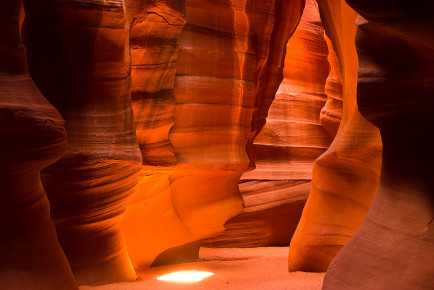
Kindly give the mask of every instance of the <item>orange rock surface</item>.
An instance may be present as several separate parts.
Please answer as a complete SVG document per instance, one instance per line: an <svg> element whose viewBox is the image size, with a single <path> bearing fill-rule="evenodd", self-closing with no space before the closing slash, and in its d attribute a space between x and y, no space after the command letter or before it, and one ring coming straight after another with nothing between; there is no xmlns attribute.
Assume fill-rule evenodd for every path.
<svg viewBox="0 0 434 290"><path fill-rule="evenodd" d="M170 1L155 1L131 0L127 5L127 11L131 22L130 31L130 44L132 79L131 94L138 142L141 149L144 165L157 166L170 166L176 164L173 148L168 137L168 133L174 122L175 100L173 93L174 82L177 65L177 42L185 21L179 7Z"/></svg>
<svg viewBox="0 0 434 290"><path fill-rule="evenodd" d="M140 51L131 50L138 60L148 59L150 71L163 76L168 82L153 84L153 74L138 73L138 67L133 72L133 95L140 95L137 101L133 98L133 106L138 124L137 128L144 164L140 180L122 222L122 229L126 238L129 254L134 265L151 265L158 255L168 249L222 233L226 220L242 211L242 201L238 188L238 181L242 173L248 169L250 161L246 152L246 146L260 128L255 123L260 118L265 118L263 111L269 106L279 85L282 72L283 49L300 16L302 5L300 0L289 5L283 1L258 3L249 3L241 1L227 1L221 2L189 0L185 2L185 18L179 13L183 10L169 1L163 7L161 2L155 3L146 14L161 20L158 15L165 15L166 23L162 23L159 31L148 30L140 32L151 40L158 36L165 45L152 47L152 42ZM171 95L173 86L176 104L175 111L171 111ZM169 143L165 140L170 127ZM283 20L284 25L273 25ZM171 155L172 146L176 159ZM175 46L178 38L179 49ZM177 68L175 77L173 67ZM153 135L161 137L154 140ZM164 67L157 66L162 62ZM264 102L266 96L269 100Z"/></svg>
<svg viewBox="0 0 434 290"><path fill-rule="evenodd" d="M199 237L207 237L222 232L225 221L242 210L242 201L238 189L238 181L242 173L247 170L250 161L244 149L260 128L257 124L262 122L262 111L267 111L269 105L267 97L274 97L282 75L283 50L301 15L302 1L296 1L290 5L281 1L265 1L249 3L245 1L233 1L226 3L202 3L199 10L197 1L186 1L187 22L179 41L180 51L177 75L175 82L175 94L176 100L175 123L170 132L170 139L174 147L178 163L176 170L171 176L171 195L177 211L189 232ZM191 201L184 198L188 191Z"/></svg>
<svg viewBox="0 0 434 290"><path fill-rule="evenodd" d="M229 247L288 246L300 218L303 207L309 193L312 168L314 160L326 150L333 140L320 123L320 113L326 102L325 87L329 69L327 58L328 52L318 11L313 1L306 1L306 6L299 24L294 34L287 43L283 74L284 78L269 109L266 125L256 138L253 147L256 158L256 169L244 174L239 185L245 204L243 213L228 221L224 235L208 240L208 245Z"/></svg>
<svg viewBox="0 0 434 290"><path fill-rule="evenodd" d="M434 118L432 113L434 86L434 36L432 32L434 28L434 4L430 1L421 1L416 4L405 1L378 1L370 3L352 0L347 2L361 15L357 20L356 44L360 62L357 99L360 110L365 117L380 129L383 142L383 164L379 189L372 205L363 224L353 237L331 263L324 282L324 289L432 289L434 285L434 230L433 226L434 212L434 199L431 169L434 159L433 148Z"/></svg>
<svg viewBox="0 0 434 290"><path fill-rule="evenodd" d="M168 134L174 122L175 104L173 89L177 63L177 42L185 21L181 8L172 1L130 1L127 5L127 13L130 19L130 48L132 60L132 105L135 117L136 131L142 155L143 164L138 185L128 204L127 210L122 220L121 227L126 240L129 256L134 266L143 265L150 266L158 254L169 248L184 243L184 240L170 239L166 237L170 232L175 236L176 229L184 234L182 223L177 216L170 199L170 183L168 178L173 171L176 160Z"/></svg>
<svg viewBox="0 0 434 290"><path fill-rule="evenodd" d="M5 0L0 6L0 197L0 289L77 289L77 285L101 285L135 280L145 267L197 260L200 245L246 247L288 245L291 238L288 265L290 271L327 271L323 289L432 289L434 272L433 189L430 173L434 160L433 149L434 35L434 5L429 2L338 0L220 0L22 0ZM256 280L246 276L240 285L252 285ZM273 263L262 257L259 263ZM256 274L243 268L240 273Z"/></svg>
<svg viewBox="0 0 434 290"><path fill-rule="evenodd" d="M342 81L340 71L340 67L339 60L333 48L333 46L329 38L325 34L325 39L327 43L328 49L328 61L330 65L330 71L327 79L325 88L325 92L327 96L327 101L324 107L322 108L320 116L320 121L323 126L331 136L335 137L338 131L342 117L343 109L343 100Z"/></svg>
<svg viewBox="0 0 434 290"><path fill-rule="evenodd" d="M0 217L0 287L6 289L77 289L71 270L57 239L54 225L50 217L50 206L40 179L40 171L60 158L67 148L66 136L62 117L41 94L28 74L25 53L20 37L19 29L20 25L19 21L20 1L8 1L0 5L0 132L0 186L1 190Z"/></svg>
<svg viewBox="0 0 434 290"><path fill-rule="evenodd" d="M381 141L378 129L363 118L358 110L356 99L357 71L358 67L356 50L354 42L354 24L356 13L342 0L318 1L321 19L327 35L330 39L339 60L343 94L343 115L339 130L333 142L327 151L316 160L312 174L312 186L309 197L296 231L291 241L289 252L289 271L316 271L321 272L326 271L330 262L355 232L362 223L373 199L378 186L381 166Z"/></svg>
<svg viewBox="0 0 434 290"><path fill-rule="evenodd" d="M79 284L96 284L135 280L136 276L128 257L124 240L119 231L120 217L125 210L127 199L138 180L141 157L136 138L130 99L130 64L128 24L123 1L77 1L64 2L52 1L24 1L26 16L23 33L27 50L31 75L44 95L60 112L65 120L68 137L68 152L56 163L43 171L42 178L51 206L51 216L55 224L59 240Z"/></svg>

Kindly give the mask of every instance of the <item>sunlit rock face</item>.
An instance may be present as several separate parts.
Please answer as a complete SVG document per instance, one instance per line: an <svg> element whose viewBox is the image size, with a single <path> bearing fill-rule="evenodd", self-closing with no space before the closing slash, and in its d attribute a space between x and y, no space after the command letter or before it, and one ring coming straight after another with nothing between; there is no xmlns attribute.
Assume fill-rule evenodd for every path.
<svg viewBox="0 0 434 290"><path fill-rule="evenodd" d="M253 147L256 158L256 169L244 174L239 185L245 204L245 208L242 214L228 221L224 235L209 240L207 245L212 246L241 247L263 246L287 246L298 223L305 202L309 193L312 168L314 161L328 148L332 139L320 122L320 113L325 105L327 98L325 94L326 80L329 74L328 50L318 11L313 1L307 1L298 28L287 44L283 72L284 78L269 109L266 125L256 138Z"/></svg>
<svg viewBox="0 0 434 290"><path fill-rule="evenodd" d="M343 94L343 114L341 123L336 136L328 150L316 160L312 174L312 185L309 197L296 231L291 241L289 253L289 271L301 270L306 271L326 271L330 262L355 232L362 223L373 199L379 182L381 163L381 141L378 129L361 116L358 110L356 100L357 71L358 67L356 49L354 43L354 24L356 13L341 0L318 1L319 9L323 25L339 60Z"/></svg>
<svg viewBox="0 0 434 290"><path fill-rule="evenodd" d="M136 280L135 268L196 259L200 245L248 247L288 245L292 236L288 265L290 271L327 271L324 289L432 289L434 234L432 228L434 202L430 165L434 163L433 145L434 39L434 7L430 2L372 1L343 0L318 0L318 9L311 0L184 0L23 0L24 12L19 1L5 0L0 6L0 191L0 289L77 289L77 285L105 284ZM382 160L381 184L371 207L379 183Z"/></svg>
<svg viewBox="0 0 434 290"><path fill-rule="evenodd" d="M284 1L247 2L239 1L186 1L184 9L168 2L164 8L161 1L147 8L146 17L154 19L164 14L168 23L159 24L155 32L149 27L141 32L152 41L141 51L134 51L133 32L131 42L132 58L149 62L158 65L146 74L139 71L139 67L133 69L133 107L136 117L138 135L143 157L142 176L122 221L122 229L126 238L129 255L134 265L151 265L158 255L169 249L158 260L167 260L168 253L180 253L170 248L187 244L184 251L190 251L194 241L206 238L221 233L227 220L242 211L242 200L238 188L238 179L248 168L251 161L246 152L246 146L259 131L282 77L282 65L284 58L284 48L299 20L303 6L301 0L289 4ZM159 146L163 162L148 157ZM152 47L152 42L157 35L164 45ZM152 82L154 74L168 82ZM161 139L152 140L152 131L161 134ZM175 110L171 110L171 93L176 103ZM132 31L138 31L139 24L133 24ZM170 127L169 140L165 139ZM134 96L141 94L139 102Z"/></svg>
<svg viewBox="0 0 434 290"><path fill-rule="evenodd" d="M186 19L183 14L184 6L182 2L177 3L173 1L134 1L126 1L126 9L130 25L130 43L132 78L132 105L138 142L142 155L142 169L140 173L139 182L129 202L121 223L121 229L126 240L129 256L134 266L144 265L150 266L157 255L167 249L184 243L186 239L169 238L170 235L176 236L176 231L183 233L188 236L175 212L171 200L169 175L173 173L176 160L172 146L169 140L169 131L174 122L175 104L173 89L177 63L178 40Z"/></svg>
<svg viewBox="0 0 434 290"><path fill-rule="evenodd" d="M357 19L356 44L360 63L357 99L360 110L365 117L379 128L383 142L383 164L379 189L365 221L355 235L330 264L323 289L432 289L434 273L434 231L433 227L434 209L434 200L432 176L434 128L434 119L431 109L434 104L433 96L434 92L434 36L432 32L434 28L434 4L430 1L420 1L416 4L406 1L360 1L352 0L346 2L363 16Z"/></svg>
<svg viewBox="0 0 434 290"><path fill-rule="evenodd" d="M130 64L128 24L123 1L24 1L26 16L23 31L31 76L46 98L58 109L63 116L68 137L68 151L58 162L43 171L42 178L51 206L51 216L55 224L59 240L79 284L95 284L135 280L136 276L128 257L124 240L120 234L118 225L129 195L136 184L142 160L136 138L130 99Z"/></svg>
<svg viewBox="0 0 434 290"><path fill-rule="evenodd" d="M175 100L173 93L174 82L177 65L177 57L178 39L185 22L183 14L184 6L180 0L178 4L173 1L155 1L131 0L126 2L130 25L130 44L132 84L131 91L137 138L141 150L144 165L163 167L176 164L173 148L168 138L168 133L174 122Z"/></svg>
<svg viewBox="0 0 434 290"><path fill-rule="evenodd" d="M40 179L40 171L60 158L66 150L67 145L63 119L60 115L41 94L28 74L24 47L21 42L19 17L20 1L8 1L0 3L0 132L1 136L0 147L0 186L1 190L0 217L0 288L9 289L77 289L70 267L56 237L56 232L50 216L49 204Z"/></svg>
<svg viewBox="0 0 434 290"><path fill-rule="evenodd" d="M230 1L222 3L187 1L186 6L187 23L179 40L179 54L177 75L175 81L175 94L176 100L175 123L170 132L170 140L173 144L178 162L176 170L171 176L171 195L177 211L189 232L199 237L206 237L222 232L224 222L241 211L242 200L238 190L238 181L242 173L246 171L251 161L246 153L246 147L261 128L260 124L266 118L262 114L268 110L282 77L283 50L301 15L303 1L294 1L290 4L280 1ZM183 197L188 193L191 198L190 202Z"/></svg>

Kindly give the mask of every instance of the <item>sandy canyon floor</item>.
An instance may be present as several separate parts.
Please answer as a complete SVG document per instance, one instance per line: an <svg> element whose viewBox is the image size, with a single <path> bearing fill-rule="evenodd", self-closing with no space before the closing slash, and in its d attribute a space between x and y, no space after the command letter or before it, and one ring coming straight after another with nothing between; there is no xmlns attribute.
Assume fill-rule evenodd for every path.
<svg viewBox="0 0 434 290"><path fill-rule="evenodd" d="M95 287L82 286L80 290L91 290L102 289L106 290L125 289L245 289L269 289L308 290L321 289L324 277L324 273L287 272L287 265L288 247L270 247L268 248L228 248L224 249L206 248L201 248L200 255L200 261L192 263L142 269L137 270L138 278L136 282L119 283ZM215 274L198 282L170 282L157 280L157 278L171 272L189 270L204 271L213 273Z"/></svg>

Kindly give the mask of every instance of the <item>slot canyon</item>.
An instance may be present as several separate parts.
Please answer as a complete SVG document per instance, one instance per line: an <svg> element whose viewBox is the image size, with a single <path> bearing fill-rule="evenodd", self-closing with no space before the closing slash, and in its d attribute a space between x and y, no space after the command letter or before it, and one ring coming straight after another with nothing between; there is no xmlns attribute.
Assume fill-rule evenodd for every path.
<svg viewBox="0 0 434 290"><path fill-rule="evenodd" d="M434 289L434 169L434 76L434 2L427 0L195 0L1 0L0 13L0 289L114 289L291 289L295 290Z"/></svg>

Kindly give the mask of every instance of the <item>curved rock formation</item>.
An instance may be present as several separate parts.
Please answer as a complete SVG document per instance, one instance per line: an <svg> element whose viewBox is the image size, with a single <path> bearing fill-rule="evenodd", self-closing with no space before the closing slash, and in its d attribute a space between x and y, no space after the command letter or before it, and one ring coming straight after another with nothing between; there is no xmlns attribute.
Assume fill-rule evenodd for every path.
<svg viewBox="0 0 434 290"><path fill-rule="evenodd" d="M41 94L28 74L24 47L21 42L19 16L21 1L4 1L0 6L0 130L1 137L0 146L0 183L2 200L0 204L0 287L7 289L77 289L71 270L57 239L54 225L50 217L49 203L40 179L40 171L60 158L66 150L67 144L63 118L60 115Z"/></svg>
<svg viewBox="0 0 434 290"><path fill-rule="evenodd" d="M238 180L242 173L248 169L250 161L246 153L246 144L250 142L260 128L255 121L263 119L280 81L282 72L283 50L289 37L299 20L303 4L301 0L290 4L283 1L248 2L244 1L189 1L185 2L185 26L179 38L179 52L174 92L176 100L175 121L170 133L170 140L175 152L177 164L173 173L172 163L161 164L144 158L145 167L137 190L122 222L132 260L136 265L150 265L157 255L167 249L217 234L223 231L223 223L243 209L238 189ZM158 55L165 56L171 64L165 68L164 75L171 79L173 62L176 58L176 49L173 45L169 50L159 50ZM159 7L158 16L164 11L175 10L169 13L168 20L181 11L180 7L172 7L169 0L164 7ZM171 86L169 81L163 88L154 87L165 97L169 95ZM166 124L170 124L169 108L163 115L167 117ZM180 19L167 21L182 25ZM159 116L151 116L154 125ZM174 31L174 27L166 27L167 31ZM151 91L154 86L144 83ZM175 32L167 36L177 38ZM167 99L162 101L170 108ZM160 107L157 114L164 111ZM149 184L156 184L149 189ZM138 234L137 227L141 229Z"/></svg>
<svg viewBox="0 0 434 290"><path fill-rule="evenodd" d="M355 232L362 223L370 206L378 186L381 166L381 142L378 130L361 116L358 110L356 100L357 70L358 66L354 40L354 29L353 25L356 14L343 0L328 1L322 0L318 2L322 22L339 60L343 91L343 115L340 127L334 140L329 149L315 161L312 176L312 188L299 224L291 242L289 253L289 271L295 271L299 270L325 272L330 262Z"/></svg>
<svg viewBox="0 0 434 290"><path fill-rule="evenodd" d="M342 117L343 109L343 100L342 81L340 71L340 67L339 60L334 50L330 39L325 34L325 39L327 43L329 53L328 57L328 61L330 65L330 70L329 75L327 79L325 88L325 92L327 96L327 101L325 105L321 111L320 121L323 126L331 136L335 137L338 131Z"/></svg>
<svg viewBox="0 0 434 290"><path fill-rule="evenodd" d="M185 22L182 13L184 6L179 3L175 4L170 1L157 1L131 0L126 9L131 21L130 43L132 74L132 104L136 125L136 132L141 150L144 165L157 166L170 166L176 164L176 160L171 143L169 142L168 133L174 122L175 100L173 93L174 81L177 64L177 42Z"/></svg>
<svg viewBox="0 0 434 290"><path fill-rule="evenodd" d="M179 163L175 172L171 177L171 194L177 211L189 232L198 237L205 238L222 232L224 223L241 210L241 201L238 188L238 181L242 173L247 170L250 162L245 150L246 146L257 133L274 96L282 76L283 52L287 41L298 23L304 3L295 1L289 4L284 1L269 1L249 3L245 1L232 1L226 4L218 3L201 4L201 9L197 9L196 1L187 1L187 23L180 39L180 51L179 64L175 86L176 106L175 123L171 131L170 137ZM185 193L190 191L191 201L184 200ZM227 15L227 19L220 16Z"/></svg>
<svg viewBox="0 0 434 290"><path fill-rule="evenodd" d="M24 27L30 73L43 94L60 112L65 120L69 143L68 153L55 164L44 170L42 177L51 206L51 215L56 227L59 240L79 284L97 284L135 280L136 276L128 257L124 241L119 232L119 219L125 208L127 199L137 182L141 163L141 158L135 134L130 98L130 64L128 24L123 0L107 1L92 0L54 1L23 1L27 15Z"/></svg>
<svg viewBox="0 0 434 290"><path fill-rule="evenodd" d="M131 20L130 46L132 61L132 104L136 125L136 132L142 155L143 163L138 185L128 204L127 210L122 219L121 228L126 240L129 256L134 266L150 266L158 255L168 249L193 239L185 230L181 221L174 210L171 200L169 175L173 173L176 160L172 145L169 140L169 131L174 122L175 102L173 91L177 63L178 47L178 39L185 22L183 14L184 4L180 2L166 1L138 1L134 0L127 4L127 12Z"/></svg>
<svg viewBox="0 0 434 290"><path fill-rule="evenodd" d="M327 149L332 140L320 123L320 112L326 102L325 85L329 70L327 59L328 52L318 11L313 0L308 0L299 24L287 45L283 73L284 78L270 107L266 124L254 141L254 150L256 158L256 169L244 174L239 185L245 204L244 212L225 223L226 230L224 234L209 240L206 246L232 247L288 246L300 218L303 207L309 193L312 168L315 159Z"/></svg>
<svg viewBox="0 0 434 290"><path fill-rule="evenodd" d="M380 186L374 201L362 226L331 263L324 282L324 289L432 289L434 285L434 230L433 226L434 212L434 186L431 175L434 159L433 148L434 118L432 113L434 88L434 19L434 4L430 1L420 1L416 3L405 1L365 1L347 0L349 4L365 18L358 18L357 25L356 44L360 62L358 89L358 104L363 115L380 129L384 146L383 153L383 163Z"/></svg>

